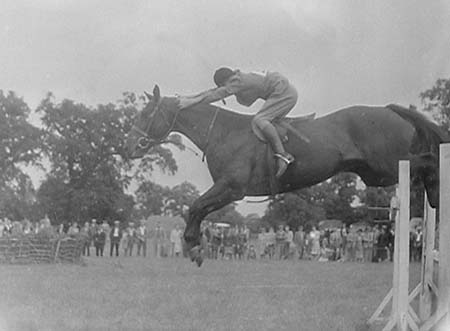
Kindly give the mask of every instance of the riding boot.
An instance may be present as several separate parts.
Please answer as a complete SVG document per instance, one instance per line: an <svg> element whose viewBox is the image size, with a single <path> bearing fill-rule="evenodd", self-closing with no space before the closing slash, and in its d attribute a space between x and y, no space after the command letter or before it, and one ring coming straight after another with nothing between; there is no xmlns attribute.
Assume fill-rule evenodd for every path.
<svg viewBox="0 0 450 331"><path fill-rule="evenodd" d="M277 169L276 177L279 178L283 175L289 165L294 161L294 157L290 154L285 151L284 147L276 129L269 121L262 129L261 127L263 133L265 137L269 142L278 160L277 165L278 165Z"/></svg>

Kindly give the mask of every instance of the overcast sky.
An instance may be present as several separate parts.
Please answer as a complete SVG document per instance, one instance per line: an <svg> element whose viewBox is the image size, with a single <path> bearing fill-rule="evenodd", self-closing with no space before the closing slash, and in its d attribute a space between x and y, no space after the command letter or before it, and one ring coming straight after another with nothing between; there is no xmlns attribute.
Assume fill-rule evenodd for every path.
<svg viewBox="0 0 450 331"><path fill-rule="evenodd" d="M190 94L212 87L212 74L217 67L224 65L245 70L260 70L279 71L289 78L299 91L299 101L291 115L315 112L321 115L351 104L386 104L394 102L406 105L415 104L420 108L419 93L432 86L436 79L450 77L450 1L390 0L318 0L188 1L108 1L92 0L82 1L42 0L36 1L2 0L0 8L0 89L16 91L34 109L50 90L59 100L67 98L91 105L119 100L123 91L140 92L152 89L157 82L163 94ZM212 182L205 166L198 157L188 151L176 154L180 170L174 177L155 175L155 180L164 185L172 186L185 180L191 181L203 192ZM244 213L263 210L260 205L241 204L239 210ZM239 111L249 111L232 102L228 105Z"/></svg>

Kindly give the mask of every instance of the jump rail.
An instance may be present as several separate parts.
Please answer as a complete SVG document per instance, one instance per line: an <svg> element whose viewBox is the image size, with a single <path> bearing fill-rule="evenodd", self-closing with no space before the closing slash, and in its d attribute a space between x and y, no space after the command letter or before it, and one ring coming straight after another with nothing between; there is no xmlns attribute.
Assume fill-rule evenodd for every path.
<svg viewBox="0 0 450 331"><path fill-rule="evenodd" d="M400 207L395 220L395 238L393 286L367 323L372 324L379 320L382 313L390 301L392 301L391 313L382 331L390 331L395 327L401 331L413 330L422 331L428 331L435 327L440 327L436 330L450 330L450 144L440 144L440 178L439 245L438 249L439 259L435 248L436 212L429 205L425 196L423 247L421 277L421 281L409 294L409 232L410 210L410 168L409 161L399 161L399 183L398 196ZM418 316L410 304L419 295L419 314ZM438 284L436 285L433 279L434 268L438 259ZM433 301L437 297L437 307L433 313Z"/></svg>

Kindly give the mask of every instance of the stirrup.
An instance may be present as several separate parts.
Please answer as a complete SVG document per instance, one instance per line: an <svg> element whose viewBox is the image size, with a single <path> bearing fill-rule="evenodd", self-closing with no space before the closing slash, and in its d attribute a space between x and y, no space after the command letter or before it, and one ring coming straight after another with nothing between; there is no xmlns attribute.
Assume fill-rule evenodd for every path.
<svg viewBox="0 0 450 331"><path fill-rule="evenodd" d="M275 153L274 156L280 159L286 163L288 165L292 163L295 160L293 156L290 154L286 152L282 154L280 153Z"/></svg>
<svg viewBox="0 0 450 331"><path fill-rule="evenodd" d="M294 161L294 157L288 153L287 154L286 152L282 154L278 153L274 154L275 156L276 157L283 161L284 163L280 165L275 176L276 178L280 178L285 172L290 164Z"/></svg>

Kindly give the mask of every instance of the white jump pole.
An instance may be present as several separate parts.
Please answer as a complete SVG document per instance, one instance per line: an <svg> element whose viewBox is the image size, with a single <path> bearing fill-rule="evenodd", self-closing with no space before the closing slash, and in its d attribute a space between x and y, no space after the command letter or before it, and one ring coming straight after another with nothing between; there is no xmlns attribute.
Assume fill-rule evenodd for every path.
<svg viewBox="0 0 450 331"><path fill-rule="evenodd" d="M409 161L399 161L399 186L398 190L399 194L400 207L395 226L394 266L393 289L393 298L391 318L393 324L397 326L398 330L404 331L408 331L408 310L409 304L408 300L409 288L409 230L410 208L410 168ZM387 325L386 330L391 329L390 325Z"/></svg>
<svg viewBox="0 0 450 331"><path fill-rule="evenodd" d="M400 331L407 331L409 327L413 330L419 330L416 320L418 319L410 307L409 284L409 237L410 205L410 165L409 161L399 161L399 176L398 195L400 207L395 220L395 235L394 258L393 265L394 269L393 278L393 286L368 322L370 324L374 323L379 317L386 306L392 299L392 307L390 316L386 325L384 326L383 331L393 330L395 328Z"/></svg>
<svg viewBox="0 0 450 331"><path fill-rule="evenodd" d="M444 324L445 326L450 328L450 320L449 316L450 306L450 144L440 144L440 187L439 210L439 273L438 284L439 288L438 309L438 315L444 314L443 315L445 319Z"/></svg>
<svg viewBox="0 0 450 331"><path fill-rule="evenodd" d="M434 248L436 224L436 210L430 206L426 193L425 192L424 205L424 215L422 233L423 237L422 244L422 264L420 290L420 300L419 313L421 321L426 321L431 316L432 308L433 292L437 295L437 289L433 282L434 262Z"/></svg>
<svg viewBox="0 0 450 331"><path fill-rule="evenodd" d="M436 311L420 328L421 331L429 331L438 324L438 331L446 331L450 330L450 244L450 143L440 145L440 157L439 174L440 178L439 201L439 255L438 282L436 293L438 298Z"/></svg>

